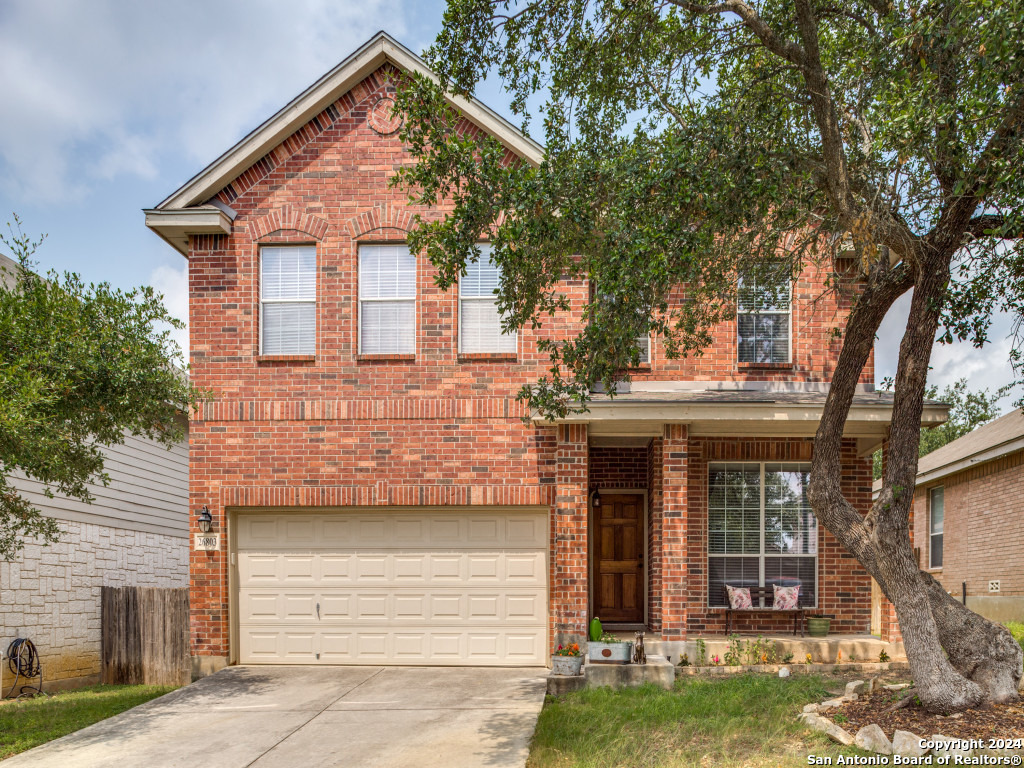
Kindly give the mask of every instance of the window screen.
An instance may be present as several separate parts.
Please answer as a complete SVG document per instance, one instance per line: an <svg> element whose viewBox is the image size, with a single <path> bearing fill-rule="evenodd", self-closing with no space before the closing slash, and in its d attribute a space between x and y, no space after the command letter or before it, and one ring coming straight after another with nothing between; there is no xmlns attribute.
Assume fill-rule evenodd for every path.
<svg viewBox="0 0 1024 768"><path fill-rule="evenodd" d="M406 245L360 246L359 251L360 346L360 354L414 354L416 330L416 261Z"/></svg>
<svg viewBox="0 0 1024 768"><path fill-rule="evenodd" d="M276 246L260 248L261 276L261 353L265 355L294 354L315 354L316 342L316 254L314 246Z"/></svg>
<svg viewBox="0 0 1024 768"><path fill-rule="evenodd" d="M739 289L737 326L738 330L738 360L743 363L786 363L790 361L790 298L791 286L789 280L778 286L763 286L752 280L741 279Z"/></svg>
<svg viewBox="0 0 1024 768"><path fill-rule="evenodd" d="M495 295L500 283L500 268L492 262L490 256L491 246L480 246L481 256L477 262L466 263L466 275L459 280L460 298L460 331L459 350L463 353L507 353L514 354L517 350L517 337L515 333L504 333Z"/></svg>

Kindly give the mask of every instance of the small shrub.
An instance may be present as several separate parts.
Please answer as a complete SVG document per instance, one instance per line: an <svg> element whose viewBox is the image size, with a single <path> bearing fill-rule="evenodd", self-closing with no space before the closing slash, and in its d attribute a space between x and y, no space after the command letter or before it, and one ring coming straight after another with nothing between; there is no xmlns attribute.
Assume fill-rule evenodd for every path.
<svg viewBox="0 0 1024 768"><path fill-rule="evenodd" d="M745 644L740 640L738 636L734 634L729 639L728 649L724 656L724 664L727 666L737 666L741 664Z"/></svg>
<svg viewBox="0 0 1024 768"><path fill-rule="evenodd" d="M794 654L791 652L784 655L782 660L784 664L790 664L794 658Z"/></svg>
<svg viewBox="0 0 1024 768"><path fill-rule="evenodd" d="M886 663L891 659L885 650L882 650L879 655L879 663Z"/></svg>
<svg viewBox="0 0 1024 768"><path fill-rule="evenodd" d="M682 667L686 667L690 666L690 661L687 653L683 653L678 663L678 665Z"/></svg>
<svg viewBox="0 0 1024 768"><path fill-rule="evenodd" d="M706 644L703 639L696 639L697 655L697 666L706 666L707 662L707 653Z"/></svg>

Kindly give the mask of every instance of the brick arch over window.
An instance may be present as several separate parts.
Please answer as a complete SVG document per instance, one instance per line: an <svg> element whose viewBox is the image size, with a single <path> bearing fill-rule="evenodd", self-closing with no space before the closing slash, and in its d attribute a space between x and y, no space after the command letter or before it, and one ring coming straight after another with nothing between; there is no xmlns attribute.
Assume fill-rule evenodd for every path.
<svg viewBox="0 0 1024 768"><path fill-rule="evenodd" d="M258 241L276 233L286 231L304 233L319 241L323 239L329 226L327 221L314 215L301 213L290 206L285 206L280 209L272 212L262 217L249 222L249 230L252 240Z"/></svg>
<svg viewBox="0 0 1024 768"><path fill-rule="evenodd" d="M400 230L406 232L411 231L413 214L406 204L384 203L375 206L358 214L347 221L345 225L354 240L379 230Z"/></svg>

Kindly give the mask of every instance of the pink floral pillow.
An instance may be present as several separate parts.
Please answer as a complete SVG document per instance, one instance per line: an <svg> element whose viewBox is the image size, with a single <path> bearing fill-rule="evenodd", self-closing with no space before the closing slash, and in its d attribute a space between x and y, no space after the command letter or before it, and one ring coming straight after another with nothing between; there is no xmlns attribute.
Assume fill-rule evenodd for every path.
<svg viewBox="0 0 1024 768"><path fill-rule="evenodd" d="M750 592L749 588L735 588L726 584L731 609L748 609L752 607Z"/></svg>
<svg viewBox="0 0 1024 768"><path fill-rule="evenodd" d="M782 587L774 584L774 595L773 610L792 610L797 608L800 586Z"/></svg>

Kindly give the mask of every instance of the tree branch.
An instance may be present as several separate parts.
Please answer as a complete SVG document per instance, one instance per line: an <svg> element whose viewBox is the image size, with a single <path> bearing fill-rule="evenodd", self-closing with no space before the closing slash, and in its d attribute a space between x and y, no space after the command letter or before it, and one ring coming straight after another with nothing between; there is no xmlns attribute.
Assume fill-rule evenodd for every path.
<svg viewBox="0 0 1024 768"><path fill-rule="evenodd" d="M762 19L755 9L740 0L729 0L713 5L705 5L685 0L668 0L673 4L696 15L722 15L729 13L739 16L745 25L762 43L767 50L799 66L803 65L805 53L800 45L782 38Z"/></svg>

